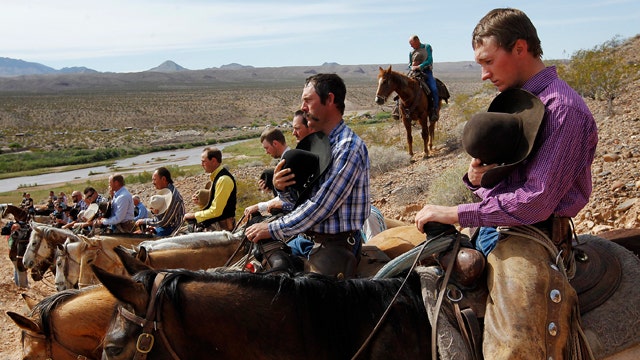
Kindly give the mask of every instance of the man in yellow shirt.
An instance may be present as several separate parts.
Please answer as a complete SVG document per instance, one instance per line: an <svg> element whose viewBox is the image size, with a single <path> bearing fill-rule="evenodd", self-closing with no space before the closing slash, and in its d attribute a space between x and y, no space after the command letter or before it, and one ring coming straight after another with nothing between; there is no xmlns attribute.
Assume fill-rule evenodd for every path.
<svg viewBox="0 0 640 360"><path fill-rule="evenodd" d="M201 164L205 172L210 174L211 186L207 189L209 193L208 200L200 211L185 213L184 220L190 222L196 221L196 228L200 231L214 231L225 230L232 231L235 225L235 216L237 197L237 190L235 180L233 176L227 169L222 166L222 153L217 147L208 147L203 150L201 157ZM192 196L193 204L199 204L199 197L197 193Z"/></svg>

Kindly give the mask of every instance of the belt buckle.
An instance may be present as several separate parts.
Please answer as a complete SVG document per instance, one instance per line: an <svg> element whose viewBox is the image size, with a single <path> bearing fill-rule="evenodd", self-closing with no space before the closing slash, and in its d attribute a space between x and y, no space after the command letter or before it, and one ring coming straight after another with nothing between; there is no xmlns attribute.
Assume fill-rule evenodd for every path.
<svg viewBox="0 0 640 360"><path fill-rule="evenodd" d="M346 241L348 245L354 246L356 243L355 237L353 233L347 237Z"/></svg>

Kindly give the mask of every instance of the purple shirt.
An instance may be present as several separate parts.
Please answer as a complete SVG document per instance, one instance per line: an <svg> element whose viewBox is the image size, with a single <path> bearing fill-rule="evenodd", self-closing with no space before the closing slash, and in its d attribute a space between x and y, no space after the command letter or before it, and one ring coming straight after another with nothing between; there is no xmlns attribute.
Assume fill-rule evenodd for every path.
<svg viewBox="0 0 640 360"><path fill-rule="evenodd" d="M598 141L596 124L590 111L581 97L571 87L558 77L555 67L548 67L541 71L526 82L522 89L527 90L538 96L545 106L545 114L531 154L503 180L494 187L489 189L472 187L466 174L463 179L469 188L483 200L477 203L463 204L458 206L459 224L464 227L493 226L511 226L531 224L545 220L553 214L557 216L574 217L587 204L592 190L591 167Z"/></svg>

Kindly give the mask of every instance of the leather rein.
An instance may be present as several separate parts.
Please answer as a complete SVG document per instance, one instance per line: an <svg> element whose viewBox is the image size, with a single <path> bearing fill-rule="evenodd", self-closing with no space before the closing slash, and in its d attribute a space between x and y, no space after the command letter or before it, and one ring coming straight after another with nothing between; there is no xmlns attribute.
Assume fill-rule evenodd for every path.
<svg viewBox="0 0 640 360"><path fill-rule="evenodd" d="M150 298L145 317L143 318L130 311L120 304L118 307L118 312L120 316L142 328L142 332L138 337L136 344L136 353L132 360L142 360L146 359L147 355L152 349L155 342L155 338L152 332L157 331L168 352L173 359L179 360L180 358L171 346L162 326L161 313L157 311L162 305L162 298L158 301L158 291L162 282L168 273L162 271L156 275L150 294Z"/></svg>

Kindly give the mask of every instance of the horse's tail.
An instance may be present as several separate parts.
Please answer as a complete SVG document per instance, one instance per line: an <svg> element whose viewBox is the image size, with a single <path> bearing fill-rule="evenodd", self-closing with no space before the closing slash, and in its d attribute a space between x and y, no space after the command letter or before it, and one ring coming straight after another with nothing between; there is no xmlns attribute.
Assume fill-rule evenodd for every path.
<svg viewBox="0 0 640 360"><path fill-rule="evenodd" d="M436 79L436 84L438 91L438 95L440 99L445 101L448 105L448 101L450 97L450 94L447 87L446 86L442 81L437 78Z"/></svg>

